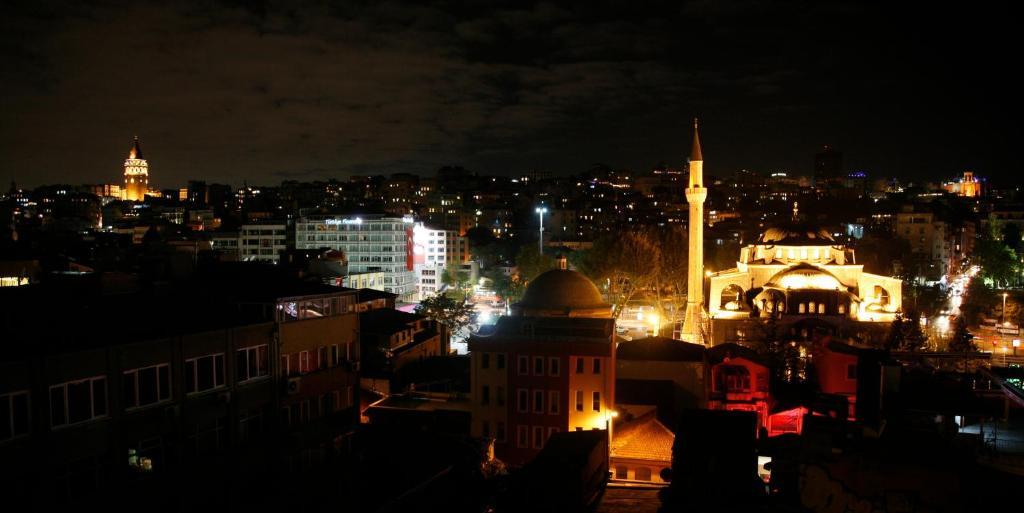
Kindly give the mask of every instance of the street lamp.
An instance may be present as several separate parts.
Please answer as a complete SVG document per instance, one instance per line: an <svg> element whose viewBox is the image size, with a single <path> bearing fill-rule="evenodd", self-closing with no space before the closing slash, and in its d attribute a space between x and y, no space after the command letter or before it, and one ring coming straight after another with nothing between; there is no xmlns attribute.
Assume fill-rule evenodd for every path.
<svg viewBox="0 0 1024 513"><path fill-rule="evenodd" d="M539 217L539 240L538 242L539 254L543 255L543 216L547 211L547 207L537 207L535 210Z"/></svg>

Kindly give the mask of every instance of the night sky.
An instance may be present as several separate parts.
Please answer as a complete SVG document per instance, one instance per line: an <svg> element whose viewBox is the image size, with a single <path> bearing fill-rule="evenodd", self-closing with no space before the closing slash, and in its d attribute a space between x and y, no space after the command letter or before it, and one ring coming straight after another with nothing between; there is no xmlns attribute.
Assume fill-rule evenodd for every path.
<svg viewBox="0 0 1024 513"><path fill-rule="evenodd" d="M681 166L688 152L691 117L702 117L706 174L726 174L741 168L810 174L814 153L826 142L844 151L848 170L861 169L876 177L893 175L938 180L970 168L1006 186L1021 169L1018 16L972 3L939 13L935 4L862 7L853 2L710 1L537 3L463 2L101 2L4 2L0 19L0 179L28 187L45 183L118 183L132 136L139 134L155 187L177 187L190 178L235 184L274 184L286 179L309 180L395 172L430 174L442 164L460 165L482 173L515 174L532 168L574 174L597 163L642 170L661 162Z"/></svg>

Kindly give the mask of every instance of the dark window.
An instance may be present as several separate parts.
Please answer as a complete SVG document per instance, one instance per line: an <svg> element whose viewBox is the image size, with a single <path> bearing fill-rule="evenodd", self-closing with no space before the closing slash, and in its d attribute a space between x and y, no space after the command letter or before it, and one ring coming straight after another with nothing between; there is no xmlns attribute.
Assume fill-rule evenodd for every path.
<svg viewBox="0 0 1024 513"><path fill-rule="evenodd" d="M481 392L481 404L488 405L490 400L490 389L488 385L483 385Z"/></svg>
<svg viewBox="0 0 1024 513"><path fill-rule="evenodd" d="M584 372L584 358L579 357L577 358L576 359L576 373L579 374L583 374Z"/></svg>
<svg viewBox="0 0 1024 513"><path fill-rule="evenodd" d="M596 412L600 412L601 410L600 392L596 391L593 394L593 400L592 409Z"/></svg>
<svg viewBox="0 0 1024 513"><path fill-rule="evenodd" d="M616 478L623 480L628 479L628 468L624 466L616 466L615 469Z"/></svg>
<svg viewBox="0 0 1024 513"><path fill-rule="evenodd" d="M601 359L599 358L594 358L593 363L593 373L596 374L600 374L601 372Z"/></svg>
<svg viewBox="0 0 1024 513"><path fill-rule="evenodd" d="M64 387L52 387L50 391L51 423L54 426L66 424L67 422L65 414L65 406Z"/></svg>
<svg viewBox="0 0 1024 513"><path fill-rule="evenodd" d="M490 354L488 353L482 353L481 358L481 368L484 369L488 369L490 365Z"/></svg>
<svg viewBox="0 0 1024 513"><path fill-rule="evenodd" d="M534 410L532 410L536 413L544 413L544 390L534 390L534 399L533 397Z"/></svg>
<svg viewBox="0 0 1024 513"><path fill-rule="evenodd" d="M528 375L528 357L522 355L518 357L518 373L521 375Z"/></svg>
<svg viewBox="0 0 1024 513"><path fill-rule="evenodd" d="M224 355L222 353L186 360L185 365L185 381L186 393L196 393L220 387L224 385Z"/></svg>
<svg viewBox="0 0 1024 513"><path fill-rule="evenodd" d="M29 393L25 391L0 395L0 441L6 440L28 434L29 426L29 412L28 401Z"/></svg>
<svg viewBox="0 0 1024 513"><path fill-rule="evenodd" d="M635 480L642 481L651 481L651 474L652 474L650 469L645 467L638 467L635 472L636 475Z"/></svg>
<svg viewBox="0 0 1024 513"><path fill-rule="evenodd" d="M581 390L577 390L575 396L575 405L576 411L583 411L584 401L584 392Z"/></svg>
<svg viewBox="0 0 1024 513"><path fill-rule="evenodd" d="M502 386L498 386L496 390L496 400L498 405L505 405L505 400L504 389Z"/></svg>
<svg viewBox="0 0 1024 513"><path fill-rule="evenodd" d="M495 437L497 441L501 442L505 442L505 423L502 421L498 421L496 425L496 432Z"/></svg>
<svg viewBox="0 0 1024 513"><path fill-rule="evenodd" d="M528 405L529 395L527 389L519 389L517 393L517 411L522 412L528 412Z"/></svg>
<svg viewBox="0 0 1024 513"><path fill-rule="evenodd" d="M497 358L496 365L497 369L504 369L505 367L505 355L500 353L498 355L497 353Z"/></svg>
<svg viewBox="0 0 1024 513"><path fill-rule="evenodd" d="M540 376L544 375L544 357L534 357L534 375Z"/></svg>
<svg viewBox="0 0 1024 513"><path fill-rule="evenodd" d="M549 375L554 376L560 376L560 361L558 357L553 357L549 359Z"/></svg>
<svg viewBox="0 0 1024 513"><path fill-rule="evenodd" d="M857 364L856 363L852 364L847 364L847 380L857 380Z"/></svg>

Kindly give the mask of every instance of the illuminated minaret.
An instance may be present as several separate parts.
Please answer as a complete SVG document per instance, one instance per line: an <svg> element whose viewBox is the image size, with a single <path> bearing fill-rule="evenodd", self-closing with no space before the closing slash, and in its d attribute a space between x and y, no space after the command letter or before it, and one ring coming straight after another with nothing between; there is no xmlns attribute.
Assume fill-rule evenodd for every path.
<svg viewBox="0 0 1024 513"><path fill-rule="evenodd" d="M707 190L703 185L703 161L698 130L698 120L694 119L693 141L689 163L689 175L688 186L685 191L686 198L689 205L688 233L689 237L688 270L688 286L687 303L682 336L683 340L694 343L704 343L703 330L703 283L704 279L703 258L703 226L704 222L703 205L707 196Z"/></svg>
<svg viewBox="0 0 1024 513"><path fill-rule="evenodd" d="M148 166L147 162L143 157L139 143L138 136L135 136L132 147L124 164L124 185L123 194L125 200L136 201L143 201L148 190Z"/></svg>

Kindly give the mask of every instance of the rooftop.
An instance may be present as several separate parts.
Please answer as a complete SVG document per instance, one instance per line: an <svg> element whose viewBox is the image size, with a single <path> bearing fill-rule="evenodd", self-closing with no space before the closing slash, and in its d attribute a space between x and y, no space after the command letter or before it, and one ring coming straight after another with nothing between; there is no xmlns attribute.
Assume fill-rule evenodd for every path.
<svg viewBox="0 0 1024 513"><path fill-rule="evenodd" d="M669 462L672 460L672 449L675 438L674 433L657 420L654 410L644 415L615 426L611 447L613 457Z"/></svg>
<svg viewBox="0 0 1024 513"><path fill-rule="evenodd" d="M665 337L654 336L621 343L617 346L616 355L617 359L624 360L678 361L703 361L707 350L703 345L689 343Z"/></svg>

